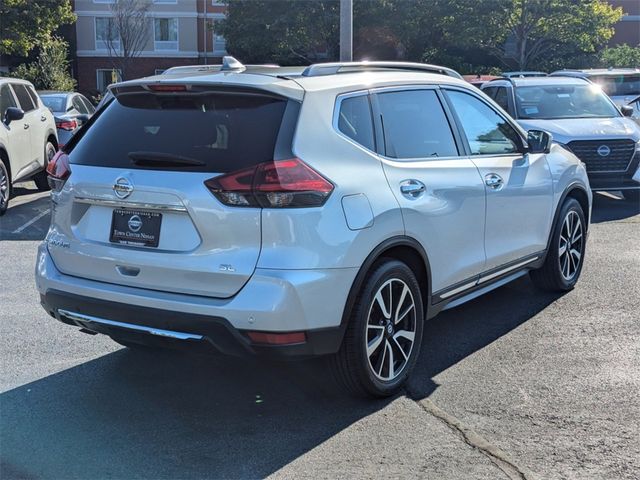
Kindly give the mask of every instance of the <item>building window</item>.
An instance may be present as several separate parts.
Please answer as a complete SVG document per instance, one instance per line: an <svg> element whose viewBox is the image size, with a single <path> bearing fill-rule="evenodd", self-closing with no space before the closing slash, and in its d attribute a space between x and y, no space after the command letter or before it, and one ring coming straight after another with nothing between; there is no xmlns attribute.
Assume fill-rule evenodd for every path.
<svg viewBox="0 0 640 480"><path fill-rule="evenodd" d="M95 42L96 50L109 50L109 42L111 39L111 46L116 50L120 50L120 41L112 18L106 17L95 17Z"/></svg>
<svg viewBox="0 0 640 480"><path fill-rule="evenodd" d="M226 42L225 38L221 34L217 33L219 29L219 20L213 20L212 31L212 36L213 54L215 55L222 56L227 54L226 49Z"/></svg>
<svg viewBox="0 0 640 480"><path fill-rule="evenodd" d="M106 91L108 85L121 81L121 71L114 69L97 69L96 72L97 82L96 86L98 91L102 93Z"/></svg>
<svg viewBox="0 0 640 480"><path fill-rule="evenodd" d="M155 28L154 29L155 50L178 50L178 20L175 18L156 18L154 21Z"/></svg>
<svg viewBox="0 0 640 480"><path fill-rule="evenodd" d="M177 0L153 0L153 3L158 4L177 4Z"/></svg>

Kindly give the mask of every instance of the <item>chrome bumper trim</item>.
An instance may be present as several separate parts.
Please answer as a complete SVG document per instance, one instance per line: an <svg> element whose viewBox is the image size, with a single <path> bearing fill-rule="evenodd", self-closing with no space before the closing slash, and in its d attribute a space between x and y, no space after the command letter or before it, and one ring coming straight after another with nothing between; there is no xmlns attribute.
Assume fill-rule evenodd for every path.
<svg viewBox="0 0 640 480"><path fill-rule="evenodd" d="M73 201L80 203L118 208L129 208L147 210L155 210L181 212L187 212L186 207L180 205L170 204L153 204L134 202L127 202L116 200L100 199L85 197L75 197Z"/></svg>
<svg viewBox="0 0 640 480"><path fill-rule="evenodd" d="M115 321L78 313L67 311L68 310L58 309L58 314L74 321L81 322L95 323L143 332L153 335L181 340L202 340L203 336L199 335L160 329L122 322Z"/></svg>

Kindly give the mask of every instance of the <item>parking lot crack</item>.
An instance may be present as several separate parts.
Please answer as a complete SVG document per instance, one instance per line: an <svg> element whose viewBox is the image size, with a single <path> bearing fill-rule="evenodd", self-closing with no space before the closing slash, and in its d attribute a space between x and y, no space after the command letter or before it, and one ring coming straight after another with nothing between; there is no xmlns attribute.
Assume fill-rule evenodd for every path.
<svg viewBox="0 0 640 480"><path fill-rule="evenodd" d="M417 399L410 395L407 395L411 398L418 404L423 411L435 417L456 433L467 445L477 450L484 455L511 480L533 480L538 477L525 467L516 464L507 454L470 428L464 425L459 419L443 410L429 399Z"/></svg>

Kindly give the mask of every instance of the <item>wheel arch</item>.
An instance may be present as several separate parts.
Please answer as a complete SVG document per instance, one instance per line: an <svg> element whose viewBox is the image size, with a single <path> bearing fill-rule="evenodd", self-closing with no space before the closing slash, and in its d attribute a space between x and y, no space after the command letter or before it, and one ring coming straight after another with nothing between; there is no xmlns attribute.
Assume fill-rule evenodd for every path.
<svg viewBox="0 0 640 480"><path fill-rule="evenodd" d="M567 187L561 196L556 206L553 218L552 225L547 244L547 253L549 250L552 239L555 232L556 225L560 211L567 198L574 198L581 205L587 221L586 222L585 229L588 233L591 213L590 209L589 196L585 188L581 184L576 182Z"/></svg>
<svg viewBox="0 0 640 480"><path fill-rule="evenodd" d="M0 144L0 161L3 161L7 169L9 176L10 180L11 178L11 167L9 158L8 153L4 145Z"/></svg>
<svg viewBox="0 0 640 480"><path fill-rule="evenodd" d="M377 246L367 257L360 268L351 286L343 312L341 323L341 328L346 329L355 302L365 280L374 265L382 258L387 258L399 260L407 264L416 274L423 296L422 302L425 315L428 319L431 302L431 270L427 254L418 241L411 237L405 236L397 236L388 239Z"/></svg>
<svg viewBox="0 0 640 480"><path fill-rule="evenodd" d="M58 142L56 134L52 131L50 129L47 133L47 136L45 142L51 142L57 150L58 148Z"/></svg>

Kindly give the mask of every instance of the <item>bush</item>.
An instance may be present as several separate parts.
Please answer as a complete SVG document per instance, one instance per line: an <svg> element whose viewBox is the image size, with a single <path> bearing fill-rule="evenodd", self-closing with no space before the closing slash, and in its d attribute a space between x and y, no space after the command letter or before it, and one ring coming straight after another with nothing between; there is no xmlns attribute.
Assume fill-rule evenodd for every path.
<svg viewBox="0 0 640 480"><path fill-rule="evenodd" d="M606 68L611 67L621 68L624 67L640 67L640 45L633 47L626 44L623 44L615 47L603 49L600 54L600 62L601 66Z"/></svg>
<svg viewBox="0 0 640 480"><path fill-rule="evenodd" d="M11 76L24 79L32 82L37 90L50 90L73 91L75 88L76 82L69 73L69 62L67 58L67 52L68 46L65 41L54 36L51 41L41 47L38 56L34 62L27 64L21 64L11 72Z"/></svg>

